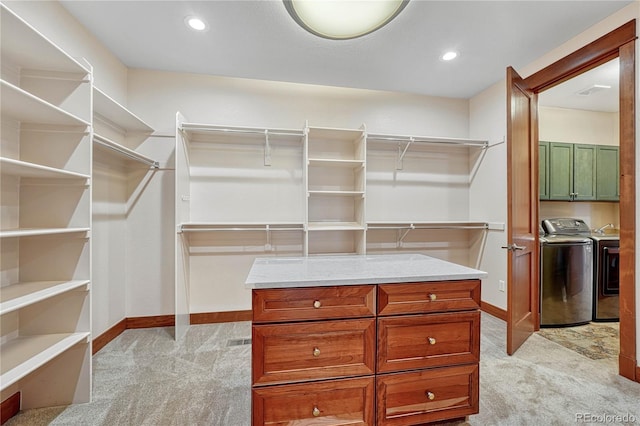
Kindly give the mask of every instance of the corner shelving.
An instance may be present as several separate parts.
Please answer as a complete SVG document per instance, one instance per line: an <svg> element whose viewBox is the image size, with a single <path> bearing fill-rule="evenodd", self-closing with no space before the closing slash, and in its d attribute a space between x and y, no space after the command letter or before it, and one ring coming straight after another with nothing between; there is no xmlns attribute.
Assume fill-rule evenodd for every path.
<svg viewBox="0 0 640 426"><path fill-rule="evenodd" d="M0 54L3 65L0 85L2 133L0 167L2 182L0 249L2 260L0 307L2 334L0 346L0 401L20 391L22 409L90 401L91 389L91 182L91 67L72 58L6 7L0 3Z"/></svg>

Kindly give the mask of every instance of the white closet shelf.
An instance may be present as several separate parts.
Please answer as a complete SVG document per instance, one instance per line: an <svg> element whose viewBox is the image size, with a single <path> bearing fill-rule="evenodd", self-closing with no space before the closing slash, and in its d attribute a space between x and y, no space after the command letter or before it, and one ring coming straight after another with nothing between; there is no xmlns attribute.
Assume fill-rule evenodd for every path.
<svg viewBox="0 0 640 426"><path fill-rule="evenodd" d="M27 375L77 344L84 341L88 341L90 337L90 332L82 332L78 333L68 333L21 336L2 344L0 355L2 359L0 370L1 376L0 375L1 390L5 389Z"/></svg>
<svg viewBox="0 0 640 426"><path fill-rule="evenodd" d="M0 294L0 316L8 313L36 303L66 292L88 286L90 282L89 280L74 280L70 281L50 281L24 282L2 287Z"/></svg>
<svg viewBox="0 0 640 426"><path fill-rule="evenodd" d="M98 148L102 151L109 154L115 154L123 158L143 164L153 168L158 168L160 164L156 161L139 153L98 134L94 134L93 137L94 147Z"/></svg>
<svg viewBox="0 0 640 426"><path fill-rule="evenodd" d="M285 222L257 223L253 222L237 223L217 222L193 222L189 223L184 223L179 226L179 232L203 232L226 231L304 231L304 226L302 222Z"/></svg>
<svg viewBox="0 0 640 426"><path fill-rule="evenodd" d="M355 169L364 167L364 160L333 159L325 158L308 158L308 165L311 167L323 167L350 168Z"/></svg>
<svg viewBox="0 0 640 426"><path fill-rule="evenodd" d="M83 174L66 170L45 166L4 157L0 157L0 173L4 175L12 175L21 177L38 178L65 179L80 179L85 180L90 179L90 175Z"/></svg>
<svg viewBox="0 0 640 426"><path fill-rule="evenodd" d="M309 190L308 193L311 196L343 196L347 197L358 196L364 197L364 191L339 190Z"/></svg>
<svg viewBox="0 0 640 426"><path fill-rule="evenodd" d="M76 227L72 228L30 228L14 229L0 230L0 238L26 237L33 236L39 236L60 234L89 232L91 228L87 227Z"/></svg>
<svg viewBox="0 0 640 426"><path fill-rule="evenodd" d="M180 130L187 132L190 134L205 134L218 133L231 135L236 134L251 134L264 136L264 134L300 138L305 135L302 130L298 129L276 128L245 127L239 126L225 126L201 123L181 123Z"/></svg>
<svg viewBox="0 0 640 426"><path fill-rule="evenodd" d="M99 89L95 87L93 89L93 99L94 113L106 119L127 132L152 133L154 129L126 108Z"/></svg>
<svg viewBox="0 0 640 426"><path fill-rule="evenodd" d="M24 69L33 69L88 74L89 70L63 51L38 31L16 15L4 5L0 3L0 21L3 59L7 58L12 64Z"/></svg>
<svg viewBox="0 0 640 426"><path fill-rule="evenodd" d="M398 222L393 222L367 222L367 229L372 230L381 229L379 230L388 229L402 230L405 229L474 229L490 229L487 222L450 221L417 222L400 221Z"/></svg>
<svg viewBox="0 0 640 426"><path fill-rule="evenodd" d="M54 105L43 100L4 80L0 80L1 96L1 105L2 113L14 118L22 122L46 124L76 126L90 126L90 123L75 116Z"/></svg>
<svg viewBox="0 0 640 426"><path fill-rule="evenodd" d="M463 138L438 137L432 136L417 136L403 135L381 134L373 134L371 133L367 135L367 140L370 141L386 142L397 143L401 142L423 144L442 144L466 146L473 146L482 148L486 148L488 145L488 140L483 140Z"/></svg>
<svg viewBox="0 0 640 426"><path fill-rule="evenodd" d="M356 231L365 229L365 226L359 223L355 222L309 222L308 227L308 231L335 231L356 230Z"/></svg>
<svg viewBox="0 0 640 426"><path fill-rule="evenodd" d="M311 127L307 127L309 138L337 140L349 141L356 142L364 136L364 130L360 129L347 129L339 128L317 127Z"/></svg>

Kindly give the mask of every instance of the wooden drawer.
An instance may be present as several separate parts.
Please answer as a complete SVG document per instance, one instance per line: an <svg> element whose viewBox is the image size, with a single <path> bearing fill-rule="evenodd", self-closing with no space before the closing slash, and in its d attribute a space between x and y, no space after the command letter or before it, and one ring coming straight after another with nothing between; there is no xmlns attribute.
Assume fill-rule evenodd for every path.
<svg viewBox="0 0 640 426"><path fill-rule="evenodd" d="M478 309L480 305L480 280L462 280L458 281L408 283L404 284L382 284L378 286L378 315L389 315L436 312Z"/></svg>
<svg viewBox="0 0 640 426"><path fill-rule="evenodd" d="M270 289L260 289L252 291L253 322L281 322L301 320L333 319L346 318L371 317L375 316L375 285L370 285L341 286L304 288Z"/></svg>
<svg viewBox="0 0 640 426"><path fill-rule="evenodd" d="M277 426L292 425L309 425L338 426L342 425L357 426L374 425L374 377L347 379L289 385L254 388L252 392L252 426L270 425Z"/></svg>
<svg viewBox="0 0 640 426"><path fill-rule="evenodd" d="M478 413L479 409L479 374L477 365L460 366L440 368L416 372L384 375L377 377L377 426L391 425L396 426L404 426L413 425L465 416Z"/></svg>
<svg viewBox="0 0 640 426"><path fill-rule="evenodd" d="M479 362L480 346L480 311L471 311L469 312L441 313L412 316L386 317L378 319L378 345L377 364L378 372L386 372L408 370L429 367L470 363L475 363Z"/></svg>
<svg viewBox="0 0 640 426"><path fill-rule="evenodd" d="M374 318L337 321L311 322L271 325L254 325L252 335L252 384L258 385L375 374L375 337L376 323Z"/></svg>

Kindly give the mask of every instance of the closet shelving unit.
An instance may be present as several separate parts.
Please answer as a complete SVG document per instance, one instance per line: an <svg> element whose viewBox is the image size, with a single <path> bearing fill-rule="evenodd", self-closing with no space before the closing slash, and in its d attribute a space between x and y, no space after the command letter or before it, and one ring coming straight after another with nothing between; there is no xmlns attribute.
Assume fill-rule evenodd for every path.
<svg viewBox="0 0 640 426"><path fill-rule="evenodd" d="M90 401L91 386L91 234L91 67L86 63L73 59L5 6L0 4L2 74L0 84L2 130L0 168L2 183L0 246L1 253L0 312L2 327L0 343L0 401L16 392L21 392L21 409Z"/></svg>
<svg viewBox="0 0 640 426"><path fill-rule="evenodd" d="M484 232L489 229L489 223L467 220L467 209L451 205L451 192L460 191L459 199L467 199L466 192L489 144L487 140L425 136L378 134L369 133L367 137L368 167L368 199L371 203L367 208L370 213L367 220L367 252L390 252L401 249L435 251L441 248L443 240L460 241L449 244L450 249L459 244L467 246L471 233ZM429 193L421 192L424 188L430 188ZM385 209L385 203L394 207ZM457 220L440 220L445 217Z"/></svg>
<svg viewBox="0 0 640 426"><path fill-rule="evenodd" d="M129 256L124 249L129 246L128 240L132 234L129 216L131 210L159 167L159 162L137 151L142 143L148 139L154 129L128 109L94 85L93 90L93 189L92 206L93 222L92 229L93 247L92 254L93 276L93 292L95 303L93 310L93 331L98 336L126 317L126 309L127 287L130 274Z"/></svg>
<svg viewBox="0 0 640 426"><path fill-rule="evenodd" d="M364 254L365 248L366 139L366 132L364 126L359 129L348 129L317 127L311 127L307 124L305 129L306 189L307 201L306 212L307 234L304 255L325 254Z"/></svg>
<svg viewBox="0 0 640 426"><path fill-rule="evenodd" d="M188 294L196 301L190 281L203 274L191 274L192 270L199 270L203 262L220 272L209 279L207 286L212 291L223 292L233 298L236 292L241 299L244 295L243 283L253 260L256 256L302 255L305 238L303 168L303 149L304 131L299 129L228 126L189 122L178 112L176 126L176 297L176 337L181 336L189 322L189 313L197 312L198 307L189 305Z"/></svg>

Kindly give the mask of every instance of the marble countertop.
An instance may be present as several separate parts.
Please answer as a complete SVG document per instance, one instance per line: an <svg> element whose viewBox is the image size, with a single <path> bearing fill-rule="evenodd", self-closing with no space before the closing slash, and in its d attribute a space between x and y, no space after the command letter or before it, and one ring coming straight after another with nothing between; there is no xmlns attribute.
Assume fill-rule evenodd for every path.
<svg viewBox="0 0 640 426"><path fill-rule="evenodd" d="M486 278L488 273L420 254L391 254L389 255L358 255L256 258L246 280L245 287L254 289L265 288L284 288L341 285L374 284L449 280L476 279Z"/></svg>

